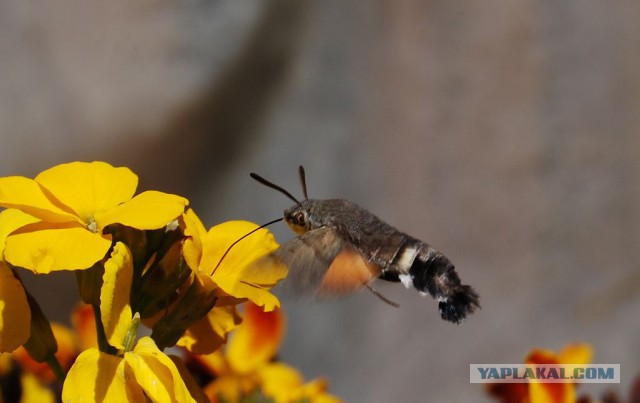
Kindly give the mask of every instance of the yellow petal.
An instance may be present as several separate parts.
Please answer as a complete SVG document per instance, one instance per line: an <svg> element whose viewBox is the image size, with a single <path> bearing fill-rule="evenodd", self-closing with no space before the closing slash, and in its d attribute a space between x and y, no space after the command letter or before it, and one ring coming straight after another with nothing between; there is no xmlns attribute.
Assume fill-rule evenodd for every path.
<svg viewBox="0 0 640 403"><path fill-rule="evenodd" d="M262 368L259 372L260 381L261 385L261 389L266 396L272 398L277 402L298 401L303 401L302 398L293 400L293 396L297 389L301 388L304 380L297 370L287 365L280 363L272 363Z"/></svg>
<svg viewBox="0 0 640 403"><path fill-rule="evenodd" d="M0 260L3 260L6 237L14 231L26 225L39 221L38 219L19 210L15 209L6 209L0 213Z"/></svg>
<svg viewBox="0 0 640 403"><path fill-rule="evenodd" d="M192 208L189 208L182 216L182 220L184 224L183 232L186 237L183 248L183 255L188 265L192 270L197 271L199 267L201 259L203 247L203 243L206 236L207 232L203 224Z"/></svg>
<svg viewBox="0 0 640 403"><path fill-rule="evenodd" d="M17 233L8 237L6 241L5 254L5 259L13 265L29 269L42 275L52 271L67 270L80 270L88 268L104 257L111 245L111 240L79 227L73 228L66 228L44 229L31 232Z"/></svg>
<svg viewBox="0 0 640 403"><path fill-rule="evenodd" d="M296 369L287 365L280 363L273 363L259 370L261 389L265 395L277 402L293 402L332 403L340 403L339 399L327 393L327 382L323 379L319 379L303 384L304 380Z"/></svg>
<svg viewBox="0 0 640 403"><path fill-rule="evenodd" d="M129 249L122 242L117 242L113 249L111 256L104 265L103 285L101 289L100 304L100 311L103 325L109 344L119 349L124 349L123 342L130 325L133 316L130 305L130 294L133 272L132 258Z"/></svg>
<svg viewBox="0 0 640 403"><path fill-rule="evenodd" d="M185 384L190 394L197 402L202 403L210 403L208 398L202 389L198 384L193 375L189 370L184 362L180 357L173 355L167 356L172 360Z"/></svg>
<svg viewBox="0 0 640 403"><path fill-rule="evenodd" d="M188 200L180 196L154 191L146 191L126 202L101 213L96 213L94 217L100 229L108 225L114 223L118 223L142 230L148 230L161 228L181 215L188 204Z"/></svg>
<svg viewBox="0 0 640 403"><path fill-rule="evenodd" d="M340 403L342 400L331 395L327 392L328 386L326 380L322 379L316 379L305 384L296 391L295 398L296 401L308 401L311 403Z"/></svg>
<svg viewBox="0 0 640 403"><path fill-rule="evenodd" d="M278 245L273 236L267 229L261 229L247 236L229 249L232 244L259 227L255 224L243 221L231 221L212 227L205 239L203 255L200 265L200 270L208 274L213 273L213 281L228 294L237 298L248 298L268 311L280 306L278 299L267 291L287 275L287 267L271 259L261 259L267 254L277 249Z"/></svg>
<svg viewBox="0 0 640 403"><path fill-rule="evenodd" d="M125 167L116 168L104 162L73 162L53 167L39 174L34 180L46 189L59 201L70 208L85 222L96 214L112 208L130 199L134 195L138 180L137 176Z"/></svg>
<svg viewBox="0 0 640 403"><path fill-rule="evenodd" d="M234 306L218 307L216 306L203 318L195 324L188 328L184 335L178 340L177 345L184 347L191 352L195 354L210 354L226 341L227 334L237 326L242 321Z"/></svg>
<svg viewBox="0 0 640 403"><path fill-rule="evenodd" d="M61 222L78 221L78 219L71 211L56 203L57 201L48 197L38 183L31 179L24 177L16 176L0 178L0 206L11 208L15 208L44 221L57 223Z"/></svg>
<svg viewBox="0 0 640 403"><path fill-rule="evenodd" d="M62 399L65 403L82 402L145 402L145 397L141 387L136 384L130 369L125 364L124 360L118 357L101 352L96 349L89 349L80 354L67 375L62 392Z"/></svg>
<svg viewBox="0 0 640 403"><path fill-rule="evenodd" d="M33 375L27 372L22 374L21 379L22 395L19 403L54 403L56 400L52 391L46 387Z"/></svg>
<svg viewBox="0 0 640 403"><path fill-rule="evenodd" d="M278 245L273 236L267 229L261 229L247 236L252 231L257 229L258 225L245 221L229 221L212 227L207 233L203 243L203 257L200 269L210 275L215 268L215 274L219 276L223 273L230 271L235 267L245 266L268 253L277 249ZM237 241L233 248L228 248ZM219 262L225 253L224 260Z"/></svg>
<svg viewBox="0 0 640 403"><path fill-rule="evenodd" d="M575 385L566 383L541 383L533 382L529 384L529 399L530 403L574 403L576 400Z"/></svg>
<svg viewBox="0 0 640 403"><path fill-rule="evenodd" d="M23 286L15 277L5 262L0 261L0 353L7 352L11 352L29 339L31 315L25 292Z"/></svg>
<svg viewBox="0 0 640 403"><path fill-rule="evenodd" d="M235 372L244 374L252 372L269 362L276 354L284 336L285 325L283 316L279 309L271 312L263 312L257 305L246 303L242 325L235 331L227 347L227 357L229 364Z"/></svg>
<svg viewBox="0 0 640 403"><path fill-rule="evenodd" d="M219 403L228 402L242 402L241 398L244 394L248 394L256 385L250 383L247 379L243 379L231 376L226 376L217 378L206 386L204 390L205 394L207 395L211 402Z"/></svg>
<svg viewBox="0 0 640 403"><path fill-rule="evenodd" d="M149 398L154 401L161 402L175 401L178 402L196 402L189 393L188 389L183 381L177 368L170 358L160 351L150 337L143 337L138 342L132 352L126 352L124 358L127 364L131 369L138 384L142 387Z"/></svg>
<svg viewBox="0 0 640 403"><path fill-rule="evenodd" d="M593 349L590 345L586 343L580 344L570 344L564 347L561 351L558 357L559 362L563 364L588 364L592 362L593 354Z"/></svg>

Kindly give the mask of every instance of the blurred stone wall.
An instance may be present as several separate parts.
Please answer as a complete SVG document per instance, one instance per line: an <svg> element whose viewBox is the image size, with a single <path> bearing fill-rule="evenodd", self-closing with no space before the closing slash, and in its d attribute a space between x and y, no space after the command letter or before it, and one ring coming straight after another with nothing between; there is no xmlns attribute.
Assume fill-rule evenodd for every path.
<svg viewBox="0 0 640 403"><path fill-rule="evenodd" d="M32 175L60 161L101 159L131 167L141 176L141 186L184 194L208 224L239 218L262 222L275 218L290 201L248 179L253 170L299 194L296 166L306 165L310 197L344 197L360 203L400 229L434 244L455 262L464 281L474 285L481 294L483 309L459 327L440 321L435 302L393 284L378 286L385 295L401 304L400 310L387 306L368 293L315 305L286 300L289 328L282 359L300 367L307 377L328 376L332 391L349 402L430 401L483 401L482 388L468 383L468 363L518 363L533 346L558 349L568 342L585 341L594 344L596 363L621 363L624 392L633 376L639 374L640 305L640 4L632 1L609 3L594 1L449 2L443 1L364 2L238 1L115 1L104 3L7 1L0 4L0 175ZM59 320L74 298L54 290L47 308ZM28 278L37 295L53 288L38 278ZM51 281L73 288L73 276L63 273ZM282 243L292 236L282 224L273 229ZM582 391L602 391L597 385Z"/></svg>

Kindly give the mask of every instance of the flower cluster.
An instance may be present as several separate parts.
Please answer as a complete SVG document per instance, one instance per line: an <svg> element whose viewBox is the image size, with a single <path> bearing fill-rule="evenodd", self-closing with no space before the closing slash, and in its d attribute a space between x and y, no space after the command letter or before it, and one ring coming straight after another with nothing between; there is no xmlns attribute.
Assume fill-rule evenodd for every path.
<svg viewBox="0 0 640 403"><path fill-rule="evenodd" d="M0 178L0 206L5 208L0 214L0 353L14 353L0 355L0 377L4 378L20 372L22 400L52 401L51 390L41 386L55 378L63 384L61 394L63 401L204 401L207 397L180 357L163 353L166 348L180 346L191 357L199 357L202 362L226 363L227 371L213 364L217 379L207 387L209 398L232 402L258 392L275 402L311 401L328 396L320 382L304 385L294 369L268 374L270 367L282 365L270 362L276 350L252 354L264 328L254 324L262 316L280 318L279 301L269 290L287 275L287 269L269 254L279 246L266 229L245 221L226 222L207 230L184 197L155 191L148 191L135 195L138 179L129 169L115 167L103 162L73 162L48 169L32 179L18 176ZM81 299L86 304L73 313L75 332L48 320L19 277L22 270L44 275L56 271L74 271ZM226 357L220 350L229 333L239 327ZM219 385L227 379L242 379L235 390ZM244 325L237 306L247 301L251 303L246 309ZM151 329L145 333L138 331L141 324ZM238 365L238 354L245 354Z"/></svg>
<svg viewBox="0 0 640 403"><path fill-rule="evenodd" d="M548 383L531 380L527 383L498 383L485 385L487 393L498 402L505 403L572 403L579 402L583 403L596 402L621 403L625 401L630 402L640 402L640 376L637 376L632 383L627 401L620 395L620 391L610 389L603 394L601 398L595 398L588 394L577 395L579 383ZM557 353L551 350L535 348L524 358L524 363L535 368L536 366L573 365L590 364L594 354L591 345L584 343L573 343L567 345Z"/></svg>
<svg viewBox="0 0 640 403"><path fill-rule="evenodd" d="M288 365L273 361L284 335L284 318L279 308L266 313L256 305L250 302L245 305L243 324L232 335L225 348L208 355L199 355L189 354L187 364L200 379L208 379L204 391L211 402L244 401L307 402L322 403L338 403L338 399L326 393L327 383L321 379L305 383L298 371Z"/></svg>

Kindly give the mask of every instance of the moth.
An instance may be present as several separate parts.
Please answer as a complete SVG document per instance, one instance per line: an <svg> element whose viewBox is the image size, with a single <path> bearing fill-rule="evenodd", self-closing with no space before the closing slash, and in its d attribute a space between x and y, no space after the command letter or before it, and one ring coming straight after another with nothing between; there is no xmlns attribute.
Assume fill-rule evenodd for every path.
<svg viewBox="0 0 640 403"><path fill-rule="evenodd" d="M462 284L454 266L447 257L427 243L401 232L358 205L343 199L316 200L308 198L304 168L300 165L299 172L304 198L301 202L283 188L254 173L249 175L262 184L279 191L295 202L293 206L284 210L284 221L298 236L285 243L270 256L287 265L290 271L284 284L296 293L323 295L337 295L349 293L365 287L388 303L393 304L374 289L370 284L377 279L401 283L407 288L414 288L423 295L430 295L439 302L439 312L443 320L459 324L468 315L480 308L478 295L472 287Z"/></svg>

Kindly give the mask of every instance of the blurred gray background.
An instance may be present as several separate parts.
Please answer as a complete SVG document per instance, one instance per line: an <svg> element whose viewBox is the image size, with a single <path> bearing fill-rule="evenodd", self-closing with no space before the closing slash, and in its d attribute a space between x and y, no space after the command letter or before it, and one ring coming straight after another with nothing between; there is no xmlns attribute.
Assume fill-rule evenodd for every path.
<svg viewBox="0 0 640 403"><path fill-rule="evenodd" d="M228 219L247 219L261 223L277 217L291 201L249 179L248 172L255 171L301 196L296 169L300 163L306 166L310 197L342 197L357 202L398 228L433 244L456 264L461 277L481 293L482 310L458 327L440 320L435 302L395 284L379 284L379 290L402 306L396 310L366 292L341 300L315 304L285 301L289 330L280 358L300 368L307 379L326 375L332 392L350 402L443 402L488 401L481 386L469 384L469 363L517 363L535 346L557 350L569 342L586 341L595 347L595 363L621 363L623 383L612 387L624 393L640 370L640 7L639 1L508 1L460 2L438 1L244 1L154 0L94 2L5 0L0 5L0 175L31 175L60 162L97 159L131 167L141 178L141 186L186 195L208 226ZM64 321L76 297L73 274L63 272L52 277L27 279L51 317ZM272 228L282 243L293 236L282 223ZM597 394L607 388L598 385L580 390Z"/></svg>

